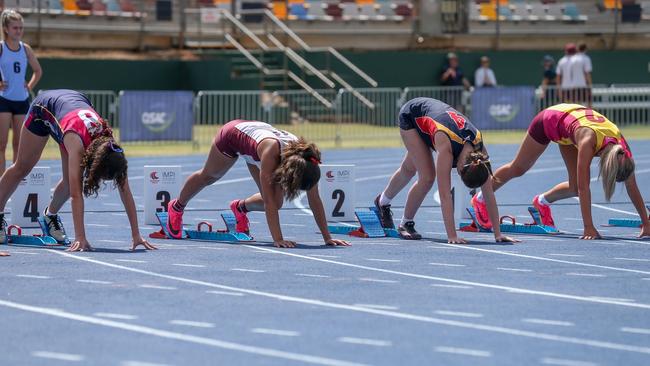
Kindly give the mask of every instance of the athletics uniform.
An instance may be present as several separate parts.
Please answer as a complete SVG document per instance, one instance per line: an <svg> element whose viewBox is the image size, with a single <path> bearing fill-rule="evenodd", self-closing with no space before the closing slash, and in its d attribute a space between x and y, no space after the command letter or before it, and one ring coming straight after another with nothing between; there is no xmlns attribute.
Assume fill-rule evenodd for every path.
<svg viewBox="0 0 650 366"><path fill-rule="evenodd" d="M552 141L562 145L571 145L576 146L575 133L580 127L586 127L592 130L596 135L596 144L595 149L596 153L600 152L608 143L621 144L626 152L631 155L629 147L617 126L600 113L581 105L575 104L559 104L548 108L539 113L533 120L528 130L528 134L536 141L543 145L547 145Z"/></svg>
<svg viewBox="0 0 650 366"><path fill-rule="evenodd" d="M23 43L19 42L19 49L16 51L10 49L5 42L1 42L0 47L0 73L3 83L7 85L6 90L0 90L0 113L10 113L13 115L25 115L29 108L29 94L25 84L26 71L28 63L26 51Z"/></svg>
<svg viewBox="0 0 650 366"><path fill-rule="evenodd" d="M94 139L105 134L108 129L105 121L101 119L86 96L74 90L59 89L61 90L49 90L38 95L31 104L28 114L24 123L25 128L39 136L51 135L58 144L63 146L63 139L66 133L75 133L81 137L84 148L88 147Z"/></svg>
<svg viewBox="0 0 650 366"><path fill-rule="evenodd" d="M260 168L261 163L257 151L257 147L263 140L270 139L275 139L278 143L281 150L291 142L299 140L296 136L286 131L280 130L264 122L256 121L233 120L225 124L220 130L215 139L215 144L218 150L223 154L231 158L235 158L241 155L248 164L255 165Z"/></svg>
<svg viewBox="0 0 650 366"><path fill-rule="evenodd" d="M429 148L435 150L434 140L434 136L436 132L440 131L446 134L450 141L452 146L453 160L453 167L457 167L457 160L462 150L465 143L469 143L477 150L482 150L483 147L482 136L479 130L462 114L450 106L440 101L430 98L416 98L409 101L402 106L399 115L399 127L404 130L416 129L424 142Z"/></svg>

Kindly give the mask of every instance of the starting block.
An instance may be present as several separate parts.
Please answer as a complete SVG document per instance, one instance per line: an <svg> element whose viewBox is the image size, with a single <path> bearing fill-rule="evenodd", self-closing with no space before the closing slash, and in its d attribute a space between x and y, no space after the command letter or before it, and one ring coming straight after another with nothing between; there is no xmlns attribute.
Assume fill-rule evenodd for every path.
<svg viewBox="0 0 650 366"><path fill-rule="evenodd" d="M386 237L400 238L396 229L384 228L382 226L375 208L371 207L369 210L355 210L355 215L360 225L331 224L327 226L331 234L344 234L357 237L369 238Z"/></svg>
<svg viewBox="0 0 650 366"><path fill-rule="evenodd" d="M38 218L38 222L43 234L41 235L44 237L50 237L56 241L57 240L50 236L49 229L47 225L43 216L39 216ZM64 241L57 241L58 244L65 245L70 245L71 243L67 235Z"/></svg>
<svg viewBox="0 0 650 366"><path fill-rule="evenodd" d="M613 219L609 219L607 227L608 226L621 227L630 227L637 228L641 227L642 223L640 219L622 218L611 218ZM646 206L649 210L650 210L650 206Z"/></svg>
<svg viewBox="0 0 650 366"><path fill-rule="evenodd" d="M528 207L528 210L534 221L533 223L520 224L515 222L515 218L512 216L502 216L500 219L500 232L528 234L552 234L559 234L562 232L553 227L542 224L540 215L536 208L532 207ZM476 214L473 208L466 208L473 222L461 222L459 229L460 231L471 232L492 232L492 230L481 226L476 218ZM505 223L503 222L510 219L510 223Z"/></svg>
<svg viewBox="0 0 650 366"><path fill-rule="evenodd" d="M21 226L14 225L10 225L7 229L6 241L5 244L12 245L27 245L31 246L52 247L58 247L66 245L70 243L60 243L54 238L50 236L42 235L23 235ZM13 234L14 230L16 231L16 234Z"/></svg>
<svg viewBox="0 0 650 366"><path fill-rule="evenodd" d="M236 232L236 217L230 212L223 212L221 216L226 226L226 230L219 230L213 231L213 226L211 223L203 221L198 224L196 230L183 230L182 237L193 240L213 241L222 242L230 242L253 241L252 237L245 233ZM159 212L155 214L161 226L161 230L153 233L149 235L150 238L163 239L171 239L171 236L167 230L168 212ZM202 229L207 226L207 231Z"/></svg>

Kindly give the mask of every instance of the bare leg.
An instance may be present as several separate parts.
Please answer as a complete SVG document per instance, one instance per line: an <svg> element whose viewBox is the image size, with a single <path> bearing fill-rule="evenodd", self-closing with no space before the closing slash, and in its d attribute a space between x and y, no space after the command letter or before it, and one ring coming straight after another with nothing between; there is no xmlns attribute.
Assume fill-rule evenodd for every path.
<svg viewBox="0 0 650 366"><path fill-rule="evenodd" d="M394 173L391 177L387 185L383 191L383 194L390 199L393 199L411 180L417 171L415 166L412 160L411 155L408 150L400 166Z"/></svg>
<svg viewBox="0 0 650 366"><path fill-rule="evenodd" d="M265 211L263 196L259 193L255 193L243 201L247 211ZM260 172L258 167L254 165L247 164L250 173L257 185L261 193L260 178ZM281 191L278 191L278 196L275 197L278 208L282 208L284 200Z"/></svg>
<svg viewBox="0 0 650 366"><path fill-rule="evenodd" d="M0 175L3 174L6 168L6 149L8 142L9 129L11 125L11 113L0 113Z"/></svg>
<svg viewBox="0 0 650 366"><path fill-rule="evenodd" d="M221 153L213 143L207 159L203 168L190 175L184 185L180 193L178 200L181 204L185 205L198 193L207 186L212 184L221 178L233 165L237 159L228 157Z"/></svg>
<svg viewBox="0 0 650 366"><path fill-rule="evenodd" d="M413 184L408 193L405 206L404 217L409 218L413 218L428 193L431 189L435 180L435 168L433 158L430 150L421 139L416 130L400 130L401 136L408 151L411 159L411 163L415 167L418 174L418 180Z"/></svg>
<svg viewBox="0 0 650 366"><path fill-rule="evenodd" d="M20 138L21 131L24 119L25 119L25 115L14 115L12 119L12 128L13 136L12 140L13 156L13 161L15 162L17 156Z"/></svg>
<svg viewBox="0 0 650 366"><path fill-rule="evenodd" d="M6 170L0 179L0 212L4 211L7 201L14 192L20 182L31 170L39 160L41 154L47 142L48 136L38 136L26 129L21 130L21 141L24 141L19 147L18 155L14 164Z"/></svg>
<svg viewBox="0 0 650 366"><path fill-rule="evenodd" d="M528 171L545 150L548 145L544 145L539 143L528 134L527 134L522 143L515 157L511 162L504 165L497 169L494 174L493 187L495 192L497 190L510 180L514 178L519 177Z"/></svg>
<svg viewBox="0 0 650 366"><path fill-rule="evenodd" d="M57 214L61 208L70 197L69 183L68 156L67 152L63 149L61 149L62 164L62 179L58 183L53 193L52 199L48 207L48 214Z"/></svg>
<svg viewBox="0 0 650 366"><path fill-rule="evenodd" d="M566 166L569 180L558 184L544 194L545 199L550 203L563 199L577 196L577 163L578 153L577 148L572 145L559 145L560 151Z"/></svg>

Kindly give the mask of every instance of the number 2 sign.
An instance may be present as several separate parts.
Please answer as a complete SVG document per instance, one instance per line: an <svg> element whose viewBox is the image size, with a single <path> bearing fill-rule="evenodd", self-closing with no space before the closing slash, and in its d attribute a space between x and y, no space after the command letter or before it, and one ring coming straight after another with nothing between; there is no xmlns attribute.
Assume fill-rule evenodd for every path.
<svg viewBox="0 0 650 366"><path fill-rule="evenodd" d="M35 167L19 184L11 199L11 213L12 211L11 223L26 228L39 227L38 218L49 203L51 194L50 193L51 184L50 171L50 167Z"/></svg>
<svg viewBox="0 0 650 366"><path fill-rule="evenodd" d="M321 165L321 178L319 184L319 190L325 210L326 216L328 221L355 221L354 213L356 193L355 188L355 165Z"/></svg>

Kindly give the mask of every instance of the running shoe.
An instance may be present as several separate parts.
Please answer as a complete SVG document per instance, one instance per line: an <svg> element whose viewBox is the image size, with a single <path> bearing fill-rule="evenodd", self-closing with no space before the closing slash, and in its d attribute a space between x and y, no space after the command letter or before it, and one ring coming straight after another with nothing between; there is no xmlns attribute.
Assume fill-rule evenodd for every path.
<svg viewBox="0 0 650 366"><path fill-rule="evenodd" d="M381 206L379 202L380 198L380 194L375 198L374 202L382 227L389 229L394 229L395 227L392 216L391 206L390 204Z"/></svg>
<svg viewBox="0 0 650 366"><path fill-rule="evenodd" d="M249 221L246 213L240 211L239 206L240 200L235 200L231 202L230 207L231 210L235 216L236 220L236 231L241 233L250 234Z"/></svg>
<svg viewBox="0 0 650 366"><path fill-rule="evenodd" d="M538 211L542 220L542 224L551 227L555 227L554 220L553 221L550 205L546 205L539 202L539 194L533 198L533 205Z"/></svg>
<svg viewBox="0 0 650 366"><path fill-rule="evenodd" d="M408 221L403 224L404 225L399 225L398 230L397 228L400 238L407 240L419 240L423 237L416 231L414 221Z"/></svg>
<svg viewBox="0 0 650 366"><path fill-rule="evenodd" d="M6 230L7 224L4 217L4 213L3 213L1 214L0 215L0 244L4 244L6 240Z"/></svg>
<svg viewBox="0 0 650 366"><path fill-rule="evenodd" d="M174 206L178 200L176 198L168 203L168 218L166 228L171 237L175 239L182 239L183 235L183 215L184 211L179 211L174 208Z"/></svg>
<svg viewBox="0 0 650 366"><path fill-rule="evenodd" d="M61 221L59 215L55 214L49 214L46 209L43 216L47 230L47 235L53 237L56 241L61 242L65 242L67 239L66 233Z"/></svg>
<svg viewBox="0 0 650 366"><path fill-rule="evenodd" d="M492 224L489 218L487 207L485 202L481 202L475 194L471 200L471 204L474 209L476 218L480 226L488 230L492 228Z"/></svg>

